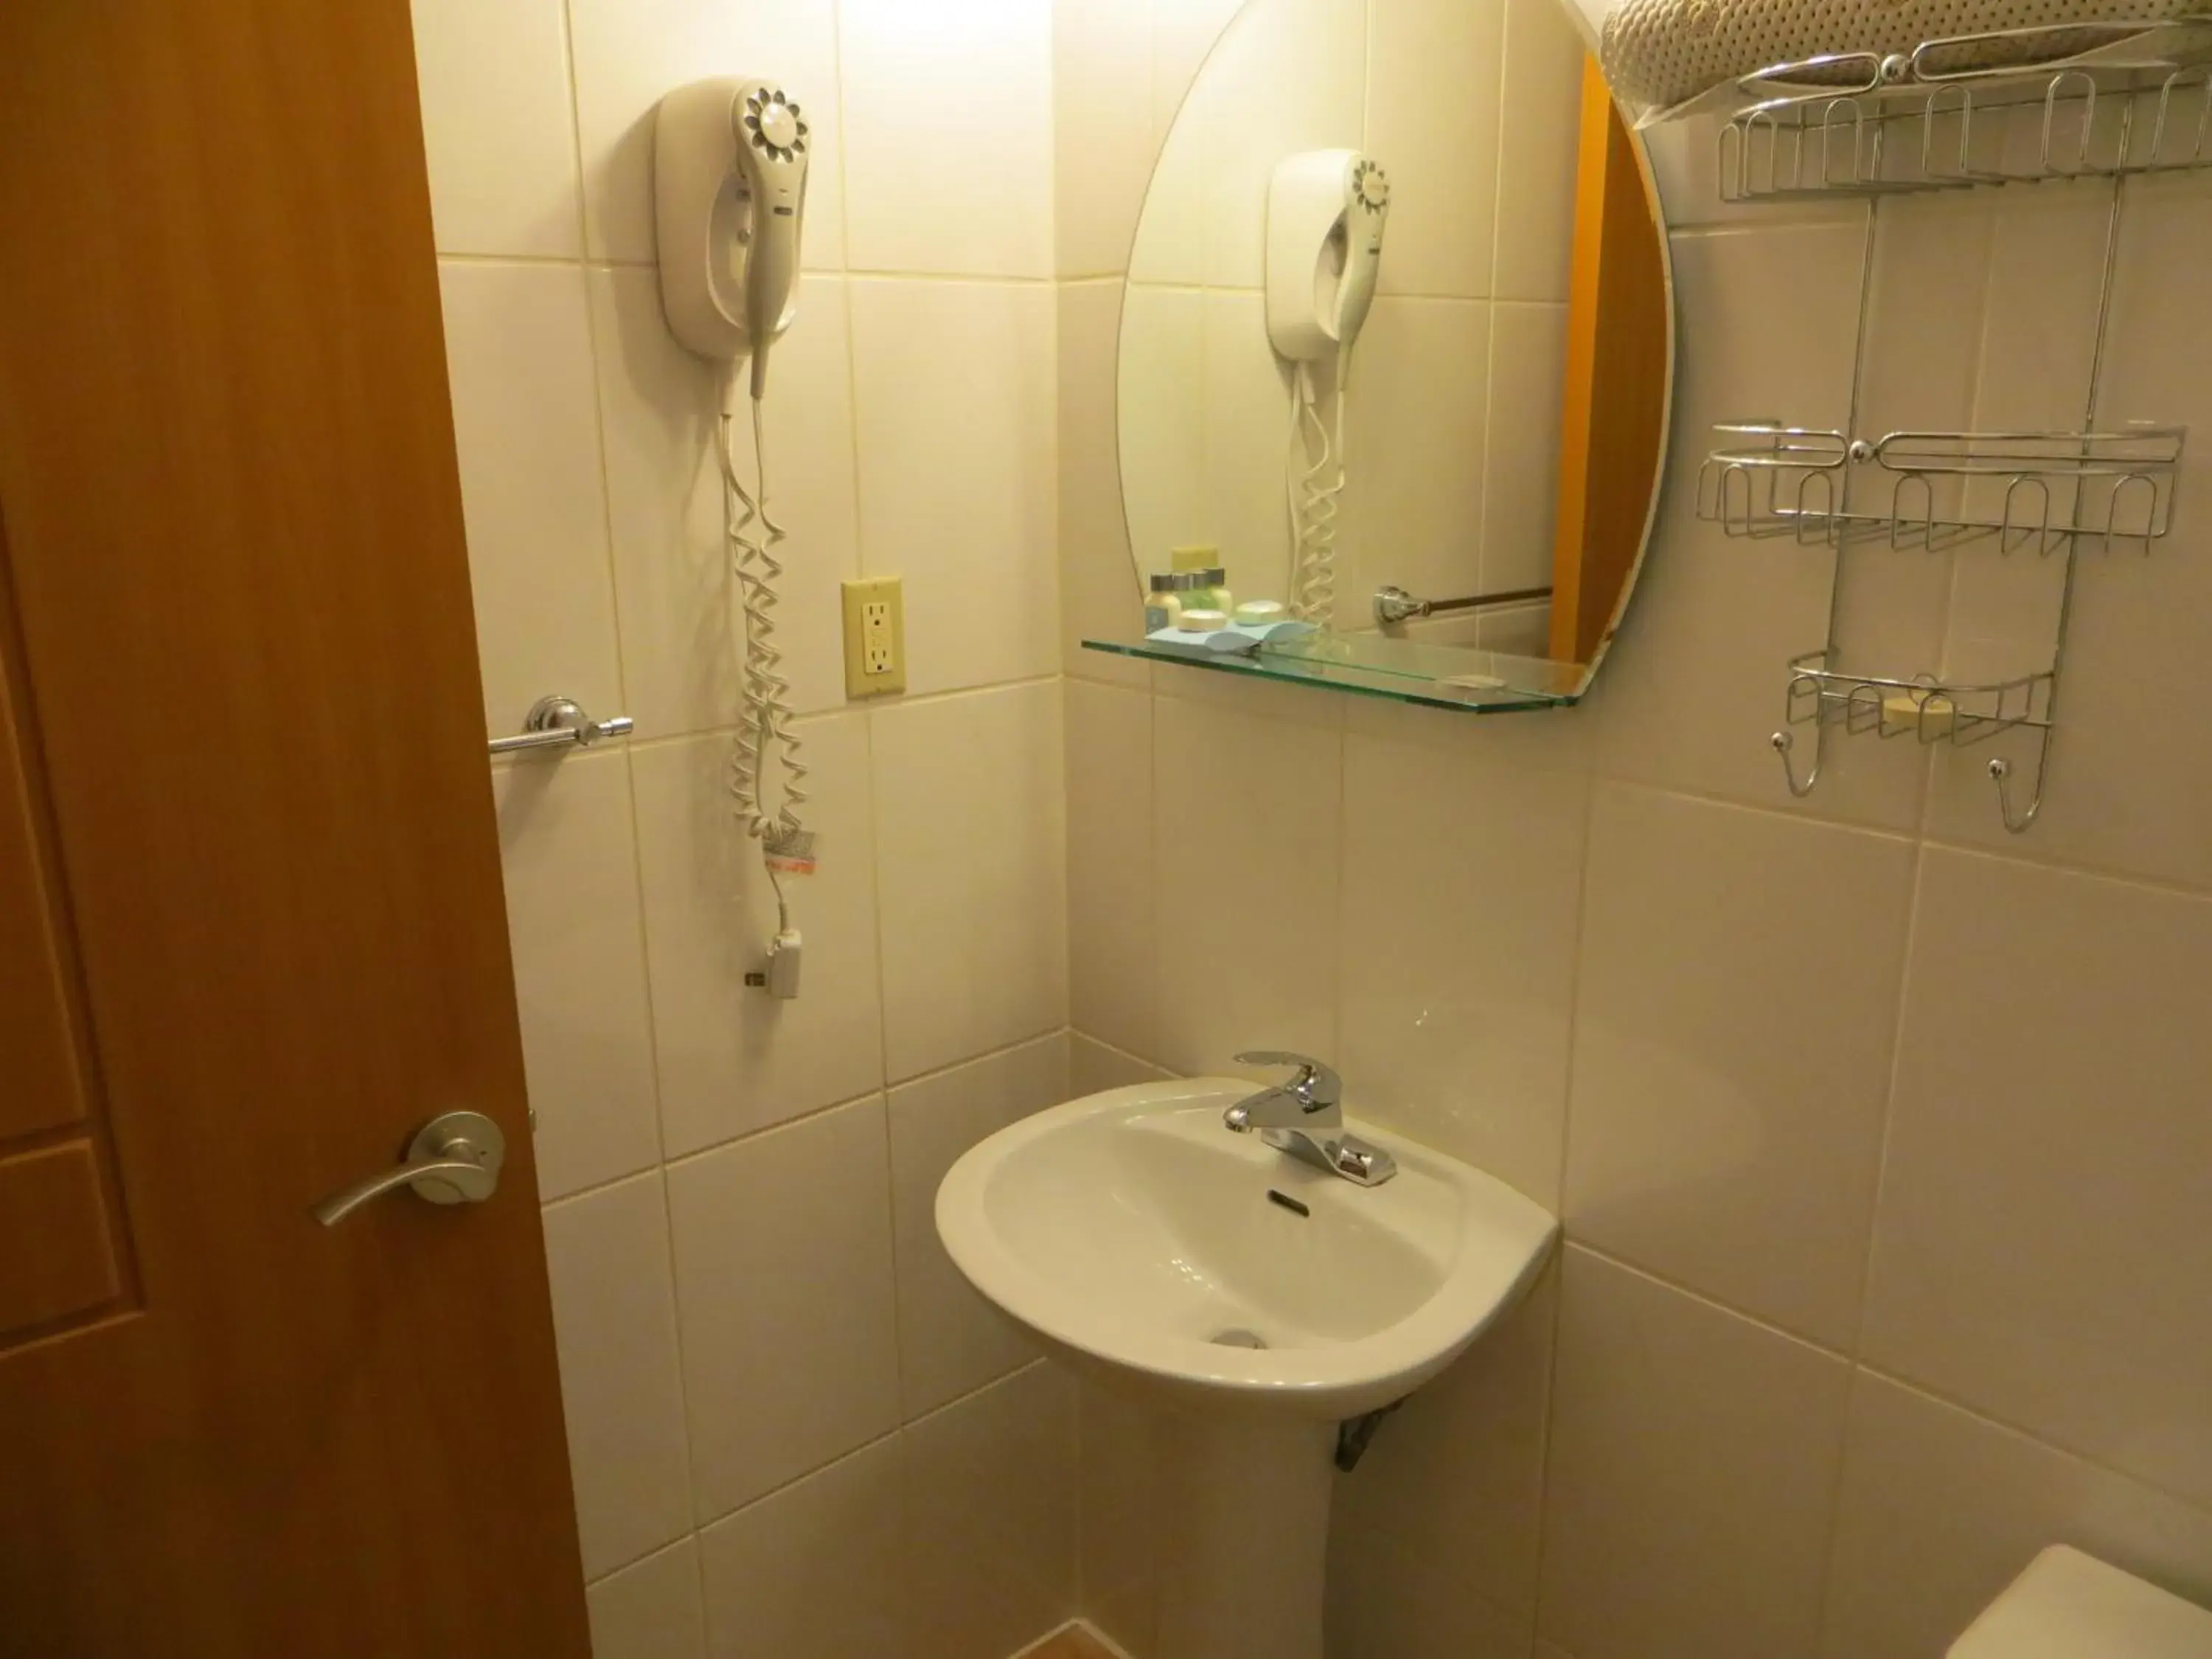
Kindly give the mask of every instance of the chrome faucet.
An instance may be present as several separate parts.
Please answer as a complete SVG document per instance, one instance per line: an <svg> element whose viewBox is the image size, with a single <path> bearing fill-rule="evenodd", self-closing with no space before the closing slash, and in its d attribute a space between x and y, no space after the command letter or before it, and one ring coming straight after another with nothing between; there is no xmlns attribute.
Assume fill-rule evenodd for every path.
<svg viewBox="0 0 2212 1659"><path fill-rule="evenodd" d="M1343 1132L1340 1078L1331 1067L1310 1057L1286 1052L1254 1051L1235 1056L1239 1064L1288 1066L1297 1067L1296 1075L1286 1084L1265 1089L1230 1106L1224 1114L1224 1126L1237 1133L1258 1132L1267 1144L1339 1176L1364 1186L1380 1185L1398 1172L1392 1155Z"/></svg>

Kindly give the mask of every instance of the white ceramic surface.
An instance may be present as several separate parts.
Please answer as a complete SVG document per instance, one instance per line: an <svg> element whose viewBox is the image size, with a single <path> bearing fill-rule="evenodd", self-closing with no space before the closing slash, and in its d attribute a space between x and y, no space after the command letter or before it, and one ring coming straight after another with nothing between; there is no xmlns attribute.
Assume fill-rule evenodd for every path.
<svg viewBox="0 0 2212 1659"><path fill-rule="evenodd" d="M2107 1659L2203 1659L2212 1655L2212 1613L2065 1546L2046 1547L1949 1651L1950 1659L2069 1659L2092 1653Z"/></svg>
<svg viewBox="0 0 2212 1659"><path fill-rule="evenodd" d="M1398 1158L1400 1175L1382 1186L1364 1189L1223 1127L1223 1109L1254 1089L1238 1079L1199 1079L1118 1088L1038 1114L992 1136L956 1163L938 1193L937 1226L952 1261L987 1297L1077 1365L1184 1405L1225 1404L1324 1422L1357 1415L1399 1400L1438 1373L1527 1289L1549 1250L1557 1224L1547 1212L1489 1176L1395 1137L1369 1134ZM1217 1343L1224 1332L1251 1333L1267 1345L1264 1351ZM1305 1217L1269 1199L1270 1189L1308 1206Z"/></svg>

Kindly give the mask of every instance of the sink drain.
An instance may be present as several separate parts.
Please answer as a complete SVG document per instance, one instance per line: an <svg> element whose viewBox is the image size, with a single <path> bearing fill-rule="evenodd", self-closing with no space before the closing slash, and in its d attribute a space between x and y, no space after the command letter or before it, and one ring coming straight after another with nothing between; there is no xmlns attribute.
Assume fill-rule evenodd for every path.
<svg viewBox="0 0 2212 1659"><path fill-rule="evenodd" d="M1219 1333L1208 1340L1212 1345L1251 1350L1266 1350L1268 1346L1267 1341L1256 1333L1239 1328L1231 1328Z"/></svg>

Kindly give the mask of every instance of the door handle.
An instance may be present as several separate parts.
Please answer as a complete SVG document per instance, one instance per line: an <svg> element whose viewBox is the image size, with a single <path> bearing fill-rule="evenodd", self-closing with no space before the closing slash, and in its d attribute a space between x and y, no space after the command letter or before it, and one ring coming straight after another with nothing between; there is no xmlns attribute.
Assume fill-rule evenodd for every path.
<svg viewBox="0 0 2212 1659"><path fill-rule="evenodd" d="M313 1217L325 1227L335 1226L363 1206L386 1194L407 1187L426 1201L443 1205L483 1202L495 1194L506 1149L505 1137L495 1121L482 1114L465 1110L444 1114L425 1125L410 1141L404 1160L337 1194L313 1208Z"/></svg>

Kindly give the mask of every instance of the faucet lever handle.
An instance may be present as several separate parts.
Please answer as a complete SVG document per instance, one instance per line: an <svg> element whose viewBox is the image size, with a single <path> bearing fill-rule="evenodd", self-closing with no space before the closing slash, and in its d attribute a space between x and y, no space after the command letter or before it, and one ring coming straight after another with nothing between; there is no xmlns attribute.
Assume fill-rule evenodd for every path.
<svg viewBox="0 0 2212 1659"><path fill-rule="evenodd" d="M1286 1091L1299 1095L1305 1102L1309 1113L1337 1105L1342 1094L1340 1074L1323 1062L1299 1054L1285 1051L1259 1050L1240 1053L1234 1057L1238 1064L1295 1066L1299 1073L1284 1086Z"/></svg>

